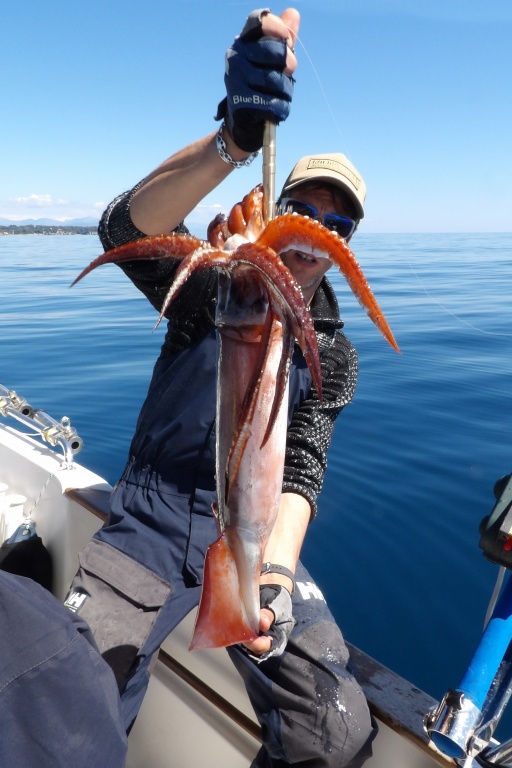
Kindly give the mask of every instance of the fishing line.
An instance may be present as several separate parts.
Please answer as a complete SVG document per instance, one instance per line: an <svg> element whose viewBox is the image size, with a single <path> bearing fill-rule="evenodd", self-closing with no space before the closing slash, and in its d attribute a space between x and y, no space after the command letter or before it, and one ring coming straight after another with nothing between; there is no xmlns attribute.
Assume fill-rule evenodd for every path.
<svg viewBox="0 0 512 768"><path fill-rule="evenodd" d="M484 631L491 618L494 611L503 582L506 570L505 566L500 566L498 572L496 582L490 599L485 618L484 623Z"/></svg>
<svg viewBox="0 0 512 768"><path fill-rule="evenodd" d="M295 45L299 43L308 61L326 105L329 113L342 145L344 145L345 141L340 127L326 92L319 74L308 51L301 38L297 34ZM457 321L473 330L486 335L500 337L511 337L512 333L502 333L487 331L470 323L450 310L433 296L432 296L411 264L407 264L429 299ZM292 32L291 27L287 28Z"/></svg>
<svg viewBox="0 0 512 768"><path fill-rule="evenodd" d="M339 124L337 120L319 74L305 45L298 34L295 39L295 45L299 43L308 61L314 76L317 82L322 95L335 128L338 134L342 147L345 143L345 141ZM287 27L292 34L294 34L289 26Z"/></svg>
<svg viewBox="0 0 512 768"><path fill-rule="evenodd" d="M415 270L409 262L407 265L416 278L425 293L431 301L460 323L465 325L470 328L485 335L500 337L508 337L512 336L512 333L502 333L487 331L470 323L454 313L433 296L428 290Z"/></svg>
<svg viewBox="0 0 512 768"><path fill-rule="evenodd" d="M326 92L323 86L321 79L312 59L301 38L297 36L296 40L300 45L310 65L319 87L334 125L338 134L342 145L345 143L343 135L339 124L337 120Z"/></svg>

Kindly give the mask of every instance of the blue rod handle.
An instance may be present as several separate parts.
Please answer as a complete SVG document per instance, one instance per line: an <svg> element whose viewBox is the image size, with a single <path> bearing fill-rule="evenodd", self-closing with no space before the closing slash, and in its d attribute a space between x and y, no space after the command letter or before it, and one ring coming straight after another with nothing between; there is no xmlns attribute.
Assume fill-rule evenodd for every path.
<svg viewBox="0 0 512 768"><path fill-rule="evenodd" d="M477 648L461 681L459 688L475 705L478 709L482 709L483 704L505 654L512 641L512 579L509 577Z"/></svg>

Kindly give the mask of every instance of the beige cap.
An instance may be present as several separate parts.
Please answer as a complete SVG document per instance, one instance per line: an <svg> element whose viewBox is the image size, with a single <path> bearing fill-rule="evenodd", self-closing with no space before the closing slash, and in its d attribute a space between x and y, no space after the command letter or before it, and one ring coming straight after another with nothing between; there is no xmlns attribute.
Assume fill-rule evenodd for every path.
<svg viewBox="0 0 512 768"><path fill-rule="evenodd" d="M366 186L359 172L346 156L340 153L331 153L307 156L300 159L286 180L281 193L281 197L285 196L290 190L299 185L311 181L324 181L340 188L348 194L354 203L360 219L364 217L364 203L366 195Z"/></svg>

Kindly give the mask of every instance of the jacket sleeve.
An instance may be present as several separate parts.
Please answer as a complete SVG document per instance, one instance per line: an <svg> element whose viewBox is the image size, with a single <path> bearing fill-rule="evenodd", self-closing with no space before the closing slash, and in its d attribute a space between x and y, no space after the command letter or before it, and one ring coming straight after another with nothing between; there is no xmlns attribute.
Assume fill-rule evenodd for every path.
<svg viewBox="0 0 512 768"><path fill-rule="evenodd" d="M327 465L327 452L329 448L336 420L344 406L350 402L354 394L357 378L358 364L356 350L341 331L336 330L327 349L323 352L321 360L322 372L323 402L319 400L316 390L312 387L311 393L295 412L288 430L283 486L283 491L297 493L305 497L310 503L314 519L317 509L316 500L321 490Z"/></svg>
<svg viewBox="0 0 512 768"><path fill-rule="evenodd" d="M145 234L136 228L131 220L130 211L131 200L143 182L141 182L132 189L121 194L112 201L102 215L98 229L98 234L104 250L107 251L145 237ZM178 261L163 259L152 261L126 262L119 265L132 282L148 299L155 308L159 312L177 267ZM181 224L176 231L186 231Z"/></svg>
<svg viewBox="0 0 512 768"><path fill-rule="evenodd" d="M162 349L162 356L166 357L182 349L186 348L209 332L214 326L217 291L217 276L215 270L210 269L194 273L181 290L165 313L166 318L169 322L166 336ZM157 312L161 311L165 298L174 278L178 263L176 259L163 259L128 262L119 265L138 290L145 295ZM104 249L109 250L146 236L134 226L130 214L130 203L141 182L131 190L117 197L106 209L100 221L98 233ZM188 234L188 230L182 222L174 231L175 234Z"/></svg>

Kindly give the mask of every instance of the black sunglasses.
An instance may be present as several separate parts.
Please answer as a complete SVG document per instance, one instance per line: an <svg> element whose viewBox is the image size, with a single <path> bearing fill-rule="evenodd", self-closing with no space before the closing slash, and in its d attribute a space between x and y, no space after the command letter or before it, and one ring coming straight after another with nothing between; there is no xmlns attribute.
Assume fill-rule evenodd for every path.
<svg viewBox="0 0 512 768"><path fill-rule="evenodd" d="M333 213L325 214L323 217L319 215L317 209L311 205L292 198L282 198L278 204L278 208L281 215L285 213L296 213L317 220L325 226L329 230L337 232L342 238L347 239L353 234L358 224L353 219Z"/></svg>

